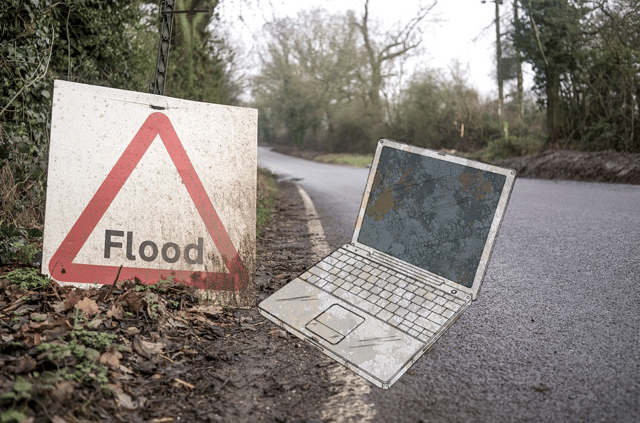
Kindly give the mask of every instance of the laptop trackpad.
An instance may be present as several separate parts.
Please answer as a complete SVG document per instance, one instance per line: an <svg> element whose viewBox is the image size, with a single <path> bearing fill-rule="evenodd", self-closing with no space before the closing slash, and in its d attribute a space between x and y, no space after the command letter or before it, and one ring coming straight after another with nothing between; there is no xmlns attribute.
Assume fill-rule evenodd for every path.
<svg viewBox="0 0 640 423"><path fill-rule="evenodd" d="M337 344L360 325L365 319L358 315L337 304L334 304L309 322L305 327L310 331L332 344Z"/></svg>

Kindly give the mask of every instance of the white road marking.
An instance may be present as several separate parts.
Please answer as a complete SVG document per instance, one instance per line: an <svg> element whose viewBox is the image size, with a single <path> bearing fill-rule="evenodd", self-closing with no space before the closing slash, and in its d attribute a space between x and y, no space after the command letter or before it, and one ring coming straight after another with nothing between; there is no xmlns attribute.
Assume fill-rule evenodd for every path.
<svg viewBox="0 0 640 423"><path fill-rule="evenodd" d="M340 392L330 397L322 408L322 420L330 422L371 422L376 413L372 402L367 402L367 397L370 392L370 386L367 382L344 367L341 365L330 368L330 382L344 382L344 387ZM307 223L313 244L313 253L318 261L330 253L331 249L326 240L323 228L312 201L303 188L295 184L302 198L308 217Z"/></svg>

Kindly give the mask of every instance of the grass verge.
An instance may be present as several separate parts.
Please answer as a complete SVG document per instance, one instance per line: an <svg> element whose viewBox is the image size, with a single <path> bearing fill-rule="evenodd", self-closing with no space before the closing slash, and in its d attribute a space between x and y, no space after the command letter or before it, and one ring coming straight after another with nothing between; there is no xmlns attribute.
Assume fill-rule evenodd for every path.
<svg viewBox="0 0 640 423"><path fill-rule="evenodd" d="M326 154L320 155L315 157L314 160L321 162L335 164L348 165L360 167L367 167L371 165L373 158L373 154L367 155L352 154L344 153L338 154Z"/></svg>
<svg viewBox="0 0 640 423"><path fill-rule="evenodd" d="M259 168L257 170L257 191L256 214L256 232L258 236L264 227L269 221L271 219L278 190L274 174L265 169Z"/></svg>

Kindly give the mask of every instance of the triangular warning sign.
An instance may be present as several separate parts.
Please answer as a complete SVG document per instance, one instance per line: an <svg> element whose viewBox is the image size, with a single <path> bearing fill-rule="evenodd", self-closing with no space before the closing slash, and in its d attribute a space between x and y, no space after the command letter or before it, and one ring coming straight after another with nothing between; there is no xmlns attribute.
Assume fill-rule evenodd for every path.
<svg viewBox="0 0 640 423"><path fill-rule="evenodd" d="M72 263L73 261L155 138L160 137L186 188L229 272L224 273L200 272L129 267L122 267L119 278L123 280L137 278L144 283L151 284L171 275L175 280L204 289L231 291L241 291L249 284L249 275L240 257L210 200L184 148L167 116L158 112L150 115L146 120L96 192L49 262L49 270L51 277L58 281L105 284L114 282L119 266L114 266Z"/></svg>

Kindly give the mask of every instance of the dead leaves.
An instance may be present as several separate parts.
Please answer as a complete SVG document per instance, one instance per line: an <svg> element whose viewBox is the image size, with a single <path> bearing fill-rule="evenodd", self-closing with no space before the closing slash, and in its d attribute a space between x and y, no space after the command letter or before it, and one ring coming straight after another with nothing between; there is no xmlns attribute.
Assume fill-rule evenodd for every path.
<svg viewBox="0 0 640 423"><path fill-rule="evenodd" d="M124 356L114 348L111 348L110 350L104 353L100 356L99 363L109 365L113 369L120 369L120 360Z"/></svg>
<svg viewBox="0 0 640 423"><path fill-rule="evenodd" d="M133 341L133 348L139 355L148 359L157 354L161 353L164 347L164 343L155 343L146 341L136 335Z"/></svg>
<svg viewBox="0 0 640 423"><path fill-rule="evenodd" d="M85 318L90 318L96 314L100 313L100 309L95 301L87 297L83 298L83 299L76 303L75 308L81 312Z"/></svg>
<svg viewBox="0 0 640 423"><path fill-rule="evenodd" d="M38 389L46 389L47 404L54 407L50 414L61 420L67 417L60 407L79 395L84 396L91 389L111 390L113 394L103 400L112 402L110 407L128 411L140 410L148 404L146 397L137 393L141 386L161 384L179 392L189 392L197 388L184 373L185 363L209 361L210 352L200 349L204 342L224 338L226 328L237 325L219 306L203 304L193 288L175 286L159 289L144 287L131 281L119 281L113 285L83 290L68 286L43 288L37 291L25 293L12 287L0 290L0 324L0 387L21 376ZM45 373L50 369L59 372L60 378L43 384L38 375ZM248 320L240 322L243 330L256 330ZM215 361L227 361L228 356L218 354ZM8 345L17 345L14 351Z"/></svg>

